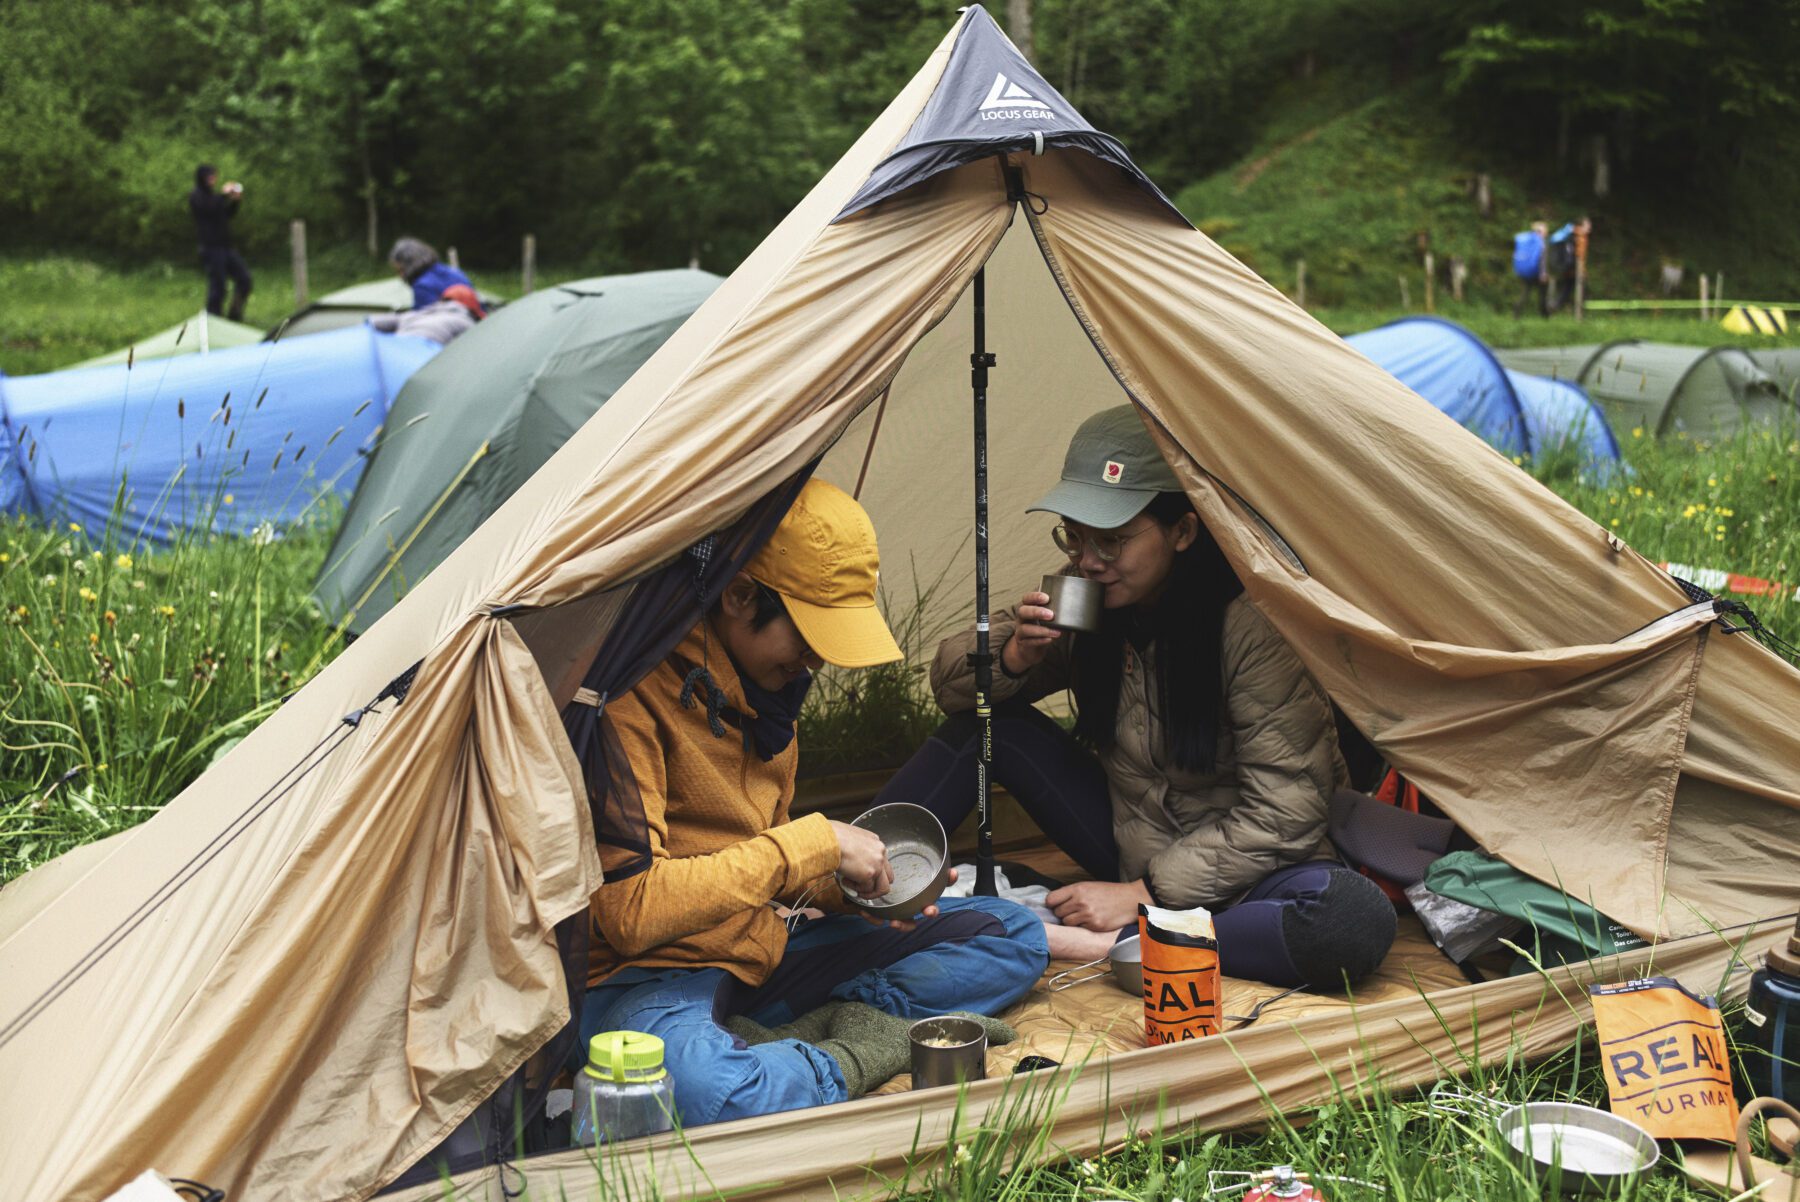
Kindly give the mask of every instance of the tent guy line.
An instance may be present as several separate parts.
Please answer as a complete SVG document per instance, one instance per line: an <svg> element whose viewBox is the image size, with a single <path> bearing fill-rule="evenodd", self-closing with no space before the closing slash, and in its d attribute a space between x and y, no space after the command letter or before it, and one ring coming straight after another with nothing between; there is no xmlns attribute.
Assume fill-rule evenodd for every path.
<svg viewBox="0 0 1800 1202"><path fill-rule="evenodd" d="M307 776L326 761L352 736L364 717L383 701L392 698L397 705L403 703L421 665L417 663L392 680L366 705L347 714L275 782L216 834L143 902L80 956L65 972L0 1029L0 1048L4 1047L168 901ZM64 775L64 781L80 769Z"/></svg>

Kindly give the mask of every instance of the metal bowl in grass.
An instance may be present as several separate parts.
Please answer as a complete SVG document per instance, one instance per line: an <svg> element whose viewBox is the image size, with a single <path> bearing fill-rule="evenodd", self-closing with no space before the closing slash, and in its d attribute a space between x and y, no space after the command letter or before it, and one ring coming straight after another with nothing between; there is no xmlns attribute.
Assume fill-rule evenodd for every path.
<svg viewBox="0 0 1800 1202"><path fill-rule="evenodd" d="M873 917L885 919L910 919L937 900L949 882L948 837L936 816L923 807L909 803L891 803L875 807L855 819L852 825L871 831L882 839L895 878L886 893L876 898L861 898L845 888L846 899Z"/></svg>
<svg viewBox="0 0 1800 1202"><path fill-rule="evenodd" d="M1563 1193L1611 1196L1653 1171L1661 1159L1657 1142L1641 1126L1611 1112L1580 1104L1544 1101L1512 1104L1471 1092L1446 1081L1433 1089L1428 1102L1434 1111L1490 1122L1513 1161L1539 1179L1554 1178Z"/></svg>

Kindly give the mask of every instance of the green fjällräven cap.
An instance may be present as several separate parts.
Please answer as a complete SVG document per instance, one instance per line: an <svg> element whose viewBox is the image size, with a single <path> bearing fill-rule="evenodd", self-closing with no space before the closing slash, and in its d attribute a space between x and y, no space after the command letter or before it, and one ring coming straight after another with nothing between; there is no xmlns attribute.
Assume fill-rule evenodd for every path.
<svg viewBox="0 0 1800 1202"><path fill-rule="evenodd" d="M1083 422L1071 440L1059 484L1026 512L1049 511L1093 529L1106 530L1123 526L1145 509L1158 493L1184 491L1134 406L1128 404L1102 411Z"/></svg>

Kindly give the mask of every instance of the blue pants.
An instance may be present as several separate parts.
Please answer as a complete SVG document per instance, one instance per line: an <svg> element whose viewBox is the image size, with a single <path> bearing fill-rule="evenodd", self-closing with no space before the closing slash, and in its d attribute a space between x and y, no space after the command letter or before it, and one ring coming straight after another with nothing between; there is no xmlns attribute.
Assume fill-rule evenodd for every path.
<svg viewBox="0 0 1800 1202"><path fill-rule="evenodd" d="M639 1030L662 1038L681 1123L687 1127L848 1100L842 1073L830 1055L795 1039L748 1047L719 1025L729 1016L742 1014L764 1025L781 1025L831 999L859 1001L900 1017L928 1017L963 1009L993 1015L1028 993L1049 961L1042 923L1027 909L998 898L943 899L939 918L920 922L912 933L872 925L857 917L839 915L803 922L790 937L783 959L762 987L746 987L722 969L625 968L587 991L580 1022L580 1048L598 1031Z"/></svg>

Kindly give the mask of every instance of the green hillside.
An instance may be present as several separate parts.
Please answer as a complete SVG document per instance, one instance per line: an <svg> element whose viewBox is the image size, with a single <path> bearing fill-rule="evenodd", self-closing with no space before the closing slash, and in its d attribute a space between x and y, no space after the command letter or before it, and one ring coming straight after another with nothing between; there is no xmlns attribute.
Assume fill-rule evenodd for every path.
<svg viewBox="0 0 1800 1202"><path fill-rule="evenodd" d="M1256 145L1235 164L1180 191L1176 203L1196 224L1270 281L1293 293L1296 260L1306 260L1308 307L1398 310L1404 275L1412 309L1423 307L1423 253L1434 252L1440 303L1449 296L1449 260L1459 257L1469 269L1464 291L1471 308L1509 311L1518 289L1510 268L1512 234L1539 217L1557 224L1587 212L1596 224L1590 259L1591 297L1649 298L1658 296L1662 263L1681 263L1687 271L1678 295L1695 298L1699 271L1723 275L1727 296L1766 300L1800 300L1800 261L1800 239L1787 212L1791 197L1800 193L1800 170L1771 144L1748 152L1767 159L1753 195L1741 186L1702 210L1617 191L1605 200L1593 200L1577 171L1554 172L1548 147L1542 163L1515 161L1470 146L1456 135L1439 83L1425 79L1393 92L1348 75L1288 81L1266 107ZM1482 172L1491 178L1492 208L1486 219L1476 210L1475 179Z"/></svg>

